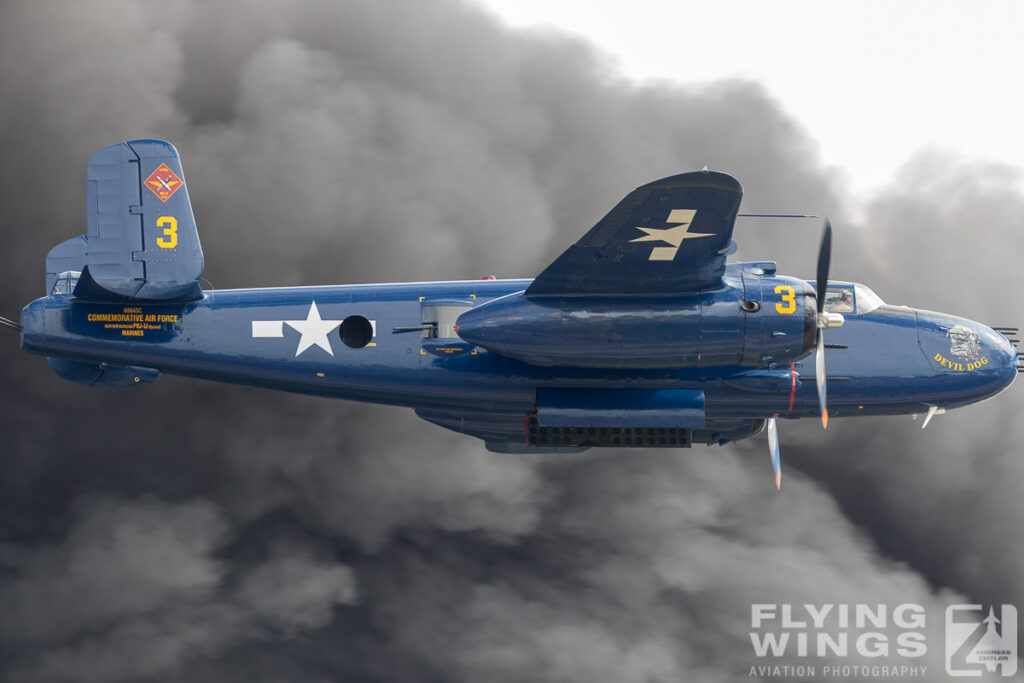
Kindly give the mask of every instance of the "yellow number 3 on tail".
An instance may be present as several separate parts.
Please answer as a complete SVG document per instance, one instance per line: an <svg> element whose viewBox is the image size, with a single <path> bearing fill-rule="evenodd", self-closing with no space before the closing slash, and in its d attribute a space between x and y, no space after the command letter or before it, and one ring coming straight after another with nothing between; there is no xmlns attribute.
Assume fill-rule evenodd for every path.
<svg viewBox="0 0 1024 683"><path fill-rule="evenodd" d="M163 216L157 219L156 224L159 227L164 227L163 233L165 237L158 238L156 241L158 246L165 249L176 248L178 241L177 229L178 225L176 218L171 216Z"/></svg>
<svg viewBox="0 0 1024 683"><path fill-rule="evenodd" d="M774 293L782 295L782 302L786 303L776 303L776 309L779 313L786 314L793 314L796 310L795 291L793 287L784 285L775 286Z"/></svg>

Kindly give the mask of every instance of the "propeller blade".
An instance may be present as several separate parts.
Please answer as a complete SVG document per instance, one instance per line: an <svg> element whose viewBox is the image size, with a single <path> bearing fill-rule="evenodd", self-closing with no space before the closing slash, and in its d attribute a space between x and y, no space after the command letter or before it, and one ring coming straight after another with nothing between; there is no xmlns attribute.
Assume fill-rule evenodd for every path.
<svg viewBox="0 0 1024 683"><path fill-rule="evenodd" d="M823 330L819 328L817 340L817 347L815 355L815 369L817 390L819 401L819 405L823 429L827 428L828 419L827 402L827 380L825 370L825 360L824 356L825 350L823 335Z"/></svg>
<svg viewBox="0 0 1024 683"><path fill-rule="evenodd" d="M826 394L826 383L823 329L829 325L827 315L824 311L830 263L832 235L831 221L826 217L824 230L819 251L817 270L816 296L817 310L817 345L815 362L817 391L823 429L827 428L828 416Z"/></svg>
<svg viewBox="0 0 1024 683"><path fill-rule="evenodd" d="M781 483L781 472L780 453L776 423L776 419L773 417L768 419L767 425L768 435L768 440L776 486L780 491Z"/></svg>
<svg viewBox="0 0 1024 683"><path fill-rule="evenodd" d="M817 268L817 311L820 317L824 310L825 300L824 294L827 288L831 251L832 231L830 220L826 217L825 226L820 247Z"/></svg>

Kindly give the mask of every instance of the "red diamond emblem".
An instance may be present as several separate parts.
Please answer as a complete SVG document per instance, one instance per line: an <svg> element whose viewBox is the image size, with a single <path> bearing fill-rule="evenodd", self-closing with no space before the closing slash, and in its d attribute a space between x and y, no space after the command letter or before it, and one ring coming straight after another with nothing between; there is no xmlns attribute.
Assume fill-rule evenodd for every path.
<svg viewBox="0 0 1024 683"><path fill-rule="evenodd" d="M161 163L159 167L150 174L143 183L163 202L166 202L175 192L183 186L183 182L166 164Z"/></svg>

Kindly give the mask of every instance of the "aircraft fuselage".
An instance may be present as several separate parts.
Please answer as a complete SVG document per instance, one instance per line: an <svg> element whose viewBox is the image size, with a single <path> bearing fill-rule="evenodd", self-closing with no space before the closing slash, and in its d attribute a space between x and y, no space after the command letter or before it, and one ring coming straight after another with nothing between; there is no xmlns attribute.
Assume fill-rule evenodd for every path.
<svg viewBox="0 0 1024 683"><path fill-rule="evenodd" d="M737 363L670 367L574 367L531 364L472 345L457 337L429 336L437 326L423 325L425 305L450 306L455 313L525 290L531 280L475 280L465 281L205 291L202 299L189 303L79 301L72 296L52 295L34 301L23 310L23 347L28 351L83 364L150 369L167 373L303 393L419 408L528 414L535 410L539 388L689 389L702 391L707 423L818 416L813 357L806 348L799 359L754 367ZM1003 390L1016 375L1016 351L1005 337L986 326L947 315L903 307L882 306L862 315L847 312L845 325L828 333L827 371L830 413L834 416L923 413L931 406L954 407L980 400ZM729 305L737 311L722 319L747 328L718 330L723 340L762 334L762 321L779 320L774 307L790 305L767 286L756 311L738 315L741 293L729 285L701 295L711 308ZM729 264L725 282L744 280L750 296L751 264ZM679 317L675 334L682 340L701 315ZM975 334L974 345L957 345L949 331L960 328ZM662 297L662 308L670 311L673 299ZM692 305L693 295L680 299L679 306ZM571 346L575 341L569 333L563 342Z"/></svg>

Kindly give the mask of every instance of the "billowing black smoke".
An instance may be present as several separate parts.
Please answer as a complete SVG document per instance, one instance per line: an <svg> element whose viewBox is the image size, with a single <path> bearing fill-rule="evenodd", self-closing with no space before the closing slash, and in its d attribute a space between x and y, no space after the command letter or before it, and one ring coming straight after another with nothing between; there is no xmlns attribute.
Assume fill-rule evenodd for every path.
<svg viewBox="0 0 1024 683"><path fill-rule="evenodd" d="M0 671L18 681L617 681L747 680L755 658L749 636L752 603L918 603L929 609L929 667L941 672L941 613L948 601L1024 603L1024 556L1016 539L1024 519L1020 392L936 419L924 433L909 419L835 421L825 436L813 424L783 423L784 492L775 494L764 441L681 452L622 451L563 457L506 456L417 420L411 412L176 379L129 391L92 390L62 382L7 334L0 363ZM838 229L832 277L865 281L889 301L937 308L995 324L1021 324L1015 272L1024 197L1010 169L926 152L909 163L890 188L861 208L862 226L844 219L843 186L817 159L813 142L756 83L729 81L699 88L626 82L589 46L558 34L511 32L477 8L452 0L147 3L129 0L71 3L3 3L0 18L0 223L4 241L0 314L11 316L42 291L44 255L51 245L84 231L84 163L93 151L124 138L163 137L180 149L207 259L206 277L217 287L312 284L534 275L636 184L706 165L741 178L747 210L829 212ZM818 238L816 225L750 222L736 230L744 258L778 258L782 272L810 275Z"/></svg>

